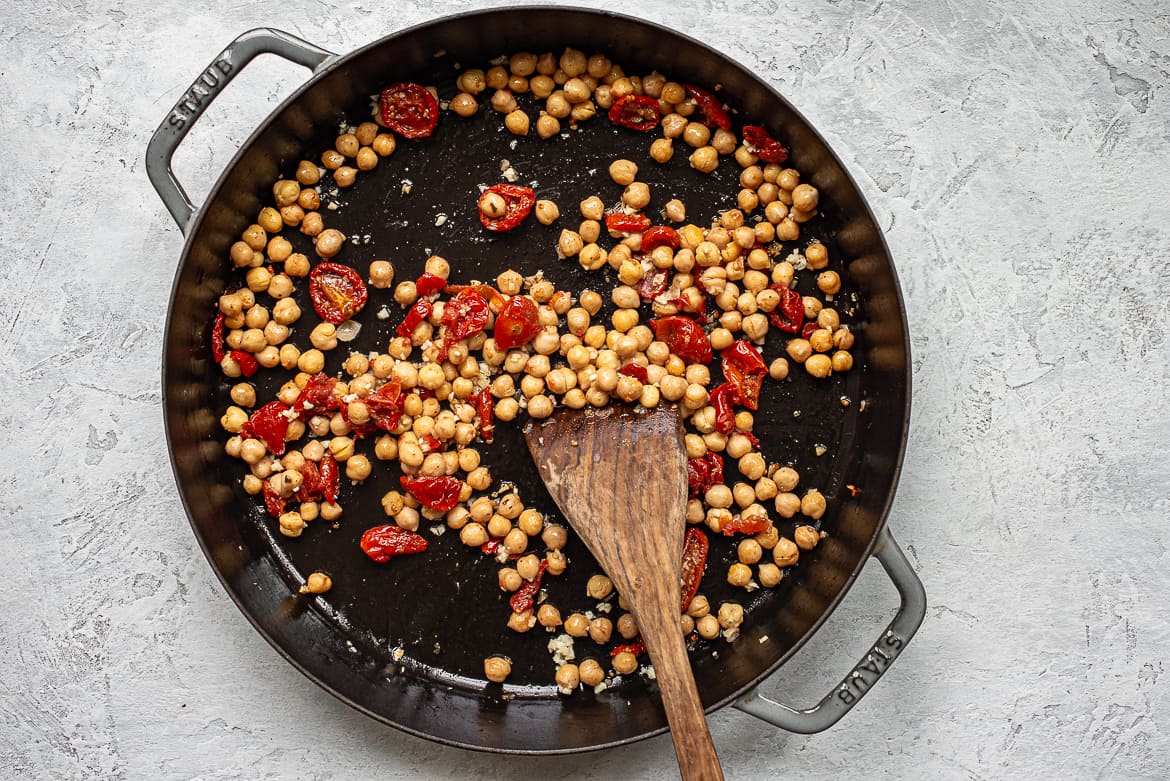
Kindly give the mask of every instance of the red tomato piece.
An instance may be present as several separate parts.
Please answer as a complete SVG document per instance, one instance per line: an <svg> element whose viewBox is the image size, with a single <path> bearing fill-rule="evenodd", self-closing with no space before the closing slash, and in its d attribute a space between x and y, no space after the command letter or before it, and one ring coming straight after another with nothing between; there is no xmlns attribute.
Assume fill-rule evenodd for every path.
<svg viewBox="0 0 1170 781"><path fill-rule="evenodd" d="M691 318L679 315L673 315L648 321L657 339L667 344L671 351L689 363L709 363L712 358L712 349L708 338L699 324Z"/></svg>
<svg viewBox="0 0 1170 781"><path fill-rule="evenodd" d="M361 536L360 547L372 561L383 563L398 555L421 553L428 548L428 541L418 534L395 525L381 525L369 529Z"/></svg>
<svg viewBox="0 0 1170 781"><path fill-rule="evenodd" d="M244 439L256 438L262 441L274 455L282 455L285 450L284 438L290 421L284 414L290 407L279 400L268 403L256 410L244 424L239 433Z"/></svg>
<svg viewBox="0 0 1170 781"><path fill-rule="evenodd" d="M420 276L416 281L416 290L419 297L425 297L443 291L448 282L443 278L428 272Z"/></svg>
<svg viewBox="0 0 1170 781"><path fill-rule="evenodd" d="M240 368L241 374L245 377L251 377L255 375L259 368L259 363L252 354L242 350L232 350L229 354L236 362Z"/></svg>
<svg viewBox="0 0 1170 781"><path fill-rule="evenodd" d="M372 421L378 428L387 431L391 431L397 427L401 416L402 409L401 384L395 381L388 381L364 399Z"/></svg>
<svg viewBox="0 0 1170 781"><path fill-rule="evenodd" d="M633 377L644 384L648 382L648 373L646 367L631 363L621 367L618 371L621 374Z"/></svg>
<svg viewBox="0 0 1170 781"><path fill-rule="evenodd" d="M730 130L732 126L731 119L719 100L714 93L693 85L684 85L687 92L696 103L705 120L704 124L716 126L724 130Z"/></svg>
<svg viewBox="0 0 1170 781"><path fill-rule="evenodd" d="M514 229L529 215L536 200L534 191L530 188L513 184L501 183L489 187L480 198L480 204L485 194L492 193L501 197L505 203L505 213L498 217L492 217L488 215L480 207L479 214L481 223L487 230L495 232L504 232Z"/></svg>
<svg viewBox="0 0 1170 781"><path fill-rule="evenodd" d="M743 519L741 515L736 514L729 520L722 523L720 531L723 536L732 536L736 534L754 535L764 532L771 528L772 522L765 516L757 516L751 519Z"/></svg>
<svg viewBox="0 0 1170 781"><path fill-rule="evenodd" d="M221 363L226 356L224 330L225 315L221 312L217 316L214 322L211 335L211 347L213 360L217 363Z"/></svg>
<svg viewBox="0 0 1170 781"><path fill-rule="evenodd" d="M325 501L331 503L335 502L338 496L339 482L339 467L334 457L330 453L326 453L321 462L320 467L320 471L322 486L322 494Z"/></svg>
<svg viewBox="0 0 1170 781"><path fill-rule="evenodd" d="M802 338L809 339L814 332L820 328L819 322L815 321L809 321L805 323L800 332Z"/></svg>
<svg viewBox="0 0 1170 781"><path fill-rule="evenodd" d="M333 262L321 262L313 269L309 276L310 298L319 316L330 323L337 324L349 319L361 311L367 301L368 293L366 285L359 274L351 268Z"/></svg>
<svg viewBox="0 0 1170 781"><path fill-rule="evenodd" d="M540 561L537 575L530 581L525 581L509 600L509 604L514 613L523 613L533 609L535 597L539 591L543 575L548 565L547 559Z"/></svg>
<svg viewBox="0 0 1170 781"><path fill-rule="evenodd" d="M529 297L522 295L514 295L508 301L495 320L493 334L497 347L502 350L508 350L524 346L539 334L542 328L539 322L539 309Z"/></svg>
<svg viewBox="0 0 1170 781"><path fill-rule="evenodd" d="M494 398L489 387L485 387L481 392L472 397L472 401L477 414L480 419L480 434L484 441L490 443L494 437Z"/></svg>
<svg viewBox="0 0 1170 781"><path fill-rule="evenodd" d="M738 395L734 387L730 383L725 383L714 389L710 394L710 402L715 411L715 429L722 434L729 434L736 429L734 409L733 405Z"/></svg>
<svg viewBox="0 0 1170 781"><path fill-rule="evenodd" d="M420 299L411 307L403 321L396 329L396 333L403 338L410 338L416 327L429 317L434 307L429 300Z"/></svg>
<svg viewBox="0 0 1170 781"><path fill-rule="evenodd" d="M617 645L611 652L611 658L616 657L619 653L628 652L638 656L645 654L647 650L645 645L639 635L634 641L627 643Z"/></svg>
<svg viewBox="0 0 1170 781"><path fill-rule="evenodd" d="M747 340L738 340L721 352L723 373L728 383L735 389L738 402L750 410L758 410L758 399L763 380L768 370L759 352Z"/></svg>
<svg viewBox="0 0 1170 781"><path fill-rule="evenodd" d="M400 481L404 489L408 491L425 506L431 509L445 512L453 508L458 502L463 486L463 481L449 476L439 476L435 477L423 476L401 476Z"/></svg>
<svg viewBox="0 0 1170 781"><path fill-rule="evenodd" d="M616 101L610 109L608 113L609 118L613 123L626 128L644 132L650 131L658 125L660 117L660 107L657 99L644 95L634 95L630 94L623 97Z"/></svg>
<svg viewBox="0 0 1170 781"><path fill-rule="evenodd" d="M340 400L333 392L338 380L321 372L311 377L294 402L293 406L302 420L306 420L313 415L335 411L340 407Z"/></svg>
<svg viewBox="0 0 1170 781"><path fill-rule="evenodd" d="M414 139L430 136L436 127L439 116L439 108L437 100L425 86L416 83L403 82L394 84L382 91L380 98L380 113L382 124L405 138Z"/></svg>
<svg viewBox="0 0 1170 781"><path fill-rule="evenodd" d="M709 451L703 456L688 460L688 487L691 498L702 497L712 486L724 483L723 472L723 460L722 455Z"/></svg>
<svg viewBox="0 0 1170 781"><path fill-rule="evenodd" d="M773 326L783 331L791 333L799 333L804 319L804 309L803 298L799 293L784 285L776 283L768 286L780 294L780 303L772 312L768 313L769 320Z"/></svg>
<svg viewBox="0 0 1170 781"><path fill-rule="evenodd" d="M668 246L672 249L677 249L680 245L680 239L677 232L674 228L667 226L654 226L647 229L644 234L642 240L642 251L648 253L659 246Z"/></svg>
<svg viewBox="0 0 1170 781"><path fill-rule="evenodd" d="M307 460L298 468L303 478L301 487L296 491L296 499L300 502L314 501L321 497L323 489L323 483L318 465L311 460Z"/></svg>
<svg viewBox="0 0 1170 781"><path fill-rule="evenodd" d="M703 576L708 556L709 544L707 536L697 527L688 527L685 537L681 568L681 612L685 612L697 592Z"/></svg>
<svg viewBox="0 0 1170 781"><path fill-rule="evenodd" d="M763 161L767 163L782 163L788 158L788 151L782 144L771 137L763 127L748 125L742 128L742 134L745 144Z"/></svg>
<svg viewBox="0 0 1170 781"><path fill-rule="evenodd" d="M439 363L445 359L450 348L459 342L483 331L489 319L489 306L486 300L471 288L462 291L445 304L441 324L445 330L445 337L437 357Z"/></svg>
<svg viewBox="0 0 1170 781"><path fill-rule="evenodd" d="M277 518L284 512L286 505L286 500L280 496L278 492L271 486L269 480L264 480L262 488L262 495L266 510L272 517Z"/></svg>
<svg viewBox="0 0 1170 781"><path fill-rule="evenodd" d="M653 300L668 290L670 276L667 269L654 268L646 272L636 288L642 300Z"/></svg>
<svg viewBox="0 0 1170 781"><path fill-rule="evenodd" d="M493 312L500 312L506 302L504 297L493 287L489 285L480 283L475 285L448 285L444 288L444 292L450 295L455 295L466 289L470 289L476 292L488 302Z"/></svg>
<svg viewBox="0 0 1170 781"><path fill-rule="evenodd" d="M605 215L606 228L611 232L632 234L645 232L650 225L650 219L644 215L638 214L626 214L622 212L610 212Z"/></svg>

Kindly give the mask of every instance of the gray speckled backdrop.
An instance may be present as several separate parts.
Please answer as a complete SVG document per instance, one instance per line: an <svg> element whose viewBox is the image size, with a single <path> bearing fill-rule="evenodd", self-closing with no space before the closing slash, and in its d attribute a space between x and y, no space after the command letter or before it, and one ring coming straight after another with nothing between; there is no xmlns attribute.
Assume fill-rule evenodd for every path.
<svg viewBox="0 0 1170 781"><path fill-rule="evenodd" d="M1170 14L1159 0L831 2L645 0L643 15L706 40L766 76L825 132L870 197L899 263L914 337L916 399L907 463L891 522L932 597L927 623L882 683L836 729L810 738L782 734L734 710L712 716L714 736L732 778L1165 778L1170 772L1170 682L1164 681L1168 635L1168 343L1170 287ZM473 7L464 1L227 3L65 2L55 11L28 0L7 0L0 29L0 152L9 169L0 217L1 427L10 464L0 480L0 778L511 778L515 777L670 778L676 773L668 737L601 754L552 759L498 758L441 747L386 729L339 704L278 658L225 597L199 553L178 504L163 443L158 370L162 329L181 238L146 181L141 159L149 134L190 80L233 35L255 25L280 26L341 52L418 21ZM305 75L294 66L262 61L247 71L191 135L176 162L182 179L200 197L253 126ZM852 663L893 609L892 591L872 565L830 625L766 689L808 703Z"/></svg>

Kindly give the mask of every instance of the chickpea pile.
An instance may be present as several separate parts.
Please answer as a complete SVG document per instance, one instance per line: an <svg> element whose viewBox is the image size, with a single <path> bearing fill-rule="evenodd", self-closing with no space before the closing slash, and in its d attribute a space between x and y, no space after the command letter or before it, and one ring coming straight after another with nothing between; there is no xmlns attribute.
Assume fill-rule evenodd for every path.
<svg viewBox="0 0 1170 781"><path fill-rule="evenodd" d="M380 499L383 512L398 528L412 532L453 530L465 546L497 559L499 588L512 594L535 590L530 607L512 611L505 625L519 634L540 627L553 636L556 687L565 694L639 671L638 625L607 577L595 573L582 595L594 608L563 612L540 586L542 577L565 573L568 534L506 484L496 483L476 444L489 441L493 422L548 417L558 408L602 408L615 401L643 406L677 405L685 418L687 458L730 458L742 480L715 483L688 500L686 521L721 536L748 521L767 528L740 536L723 580L746 591L775 587L803 552L817 547L827 502L793 467L767 460L753 436L753 412L737 408L732 431L717 427L711 367L679 355L643 320L685 314L706 317L705 335L716 354L743 339L760 350L773 327L772 315L803 272L815 273L819 295L800 299L804 325L766 365L771 380L786 381L792 360L816 379L851 370L854 335L831 304L843 285L824 244L815 240L781 258L783 244L799 241L802 227L817 215L820 193L793 168L765 162L732 131L707 126L689 90L659 74L628 76L607 58L568 49L562 55L518 53L485 70L463 70L444 109L459 117L474 117L484 94L511 134L549 139L609 109L627 95L657 98L661 118L645 164L668 164L679 140L690 149L689 167L708 175L730 156L740 168L736 204L705 225L688 222L685 204L675 198L650 211L656 195L639 177L638 161L614 159L607 170L614 187L577 203L580 223L549 234L550 263L576 262L587 271L610 270L618 283L607 292L562 290L540 274L526 277L511 268L485 283L495 289L485 329L451 345L445 342L444 312L452 297L443 291L420 295L417 281L397 278L390 260L371 259L364 276L373 291L368 309L392 301L405 312L425 298L429 311L408 334L390 338L383 351L346 353L347 323L320 322L306 334L298 331L297 281L344 250L348 237L327 225L321 211L327 176L342 189L397 150L397 138L376 120L345 129L317 162L300 160L293 177L275 182L272 201L229 249L230 261L243 272L244 286L219 297L226 348L251 355L259 367L297 372L276 394L290 408L336 352L342 355L332 392L337 409L290 416L281 455L246 430L251 411L261 403L238 354L226 354L220 364L225 377L241 380L229 390L232 402L221 418L228 454L245 462L244 491L289 503L276 519L281 535L299 538L314 520L337 521L345 512L340 499L297 501L308 468L333 460L354 485L371 478L377 462L395 462L405 476L456 477L461 485L457 504L444 512L427 507L409 491L390 490ZM700 591L682 614L682 631L691 640L737 639L745 608L735 601L715 605ZM521 347L501 349L493 333L495 318L514 296L527 296L536 307L539 332ZM676 226L677 246L661 243L643 252L644 232L607 228L613 213ZM371 397L390 382L402 388L401 416L391 430L365 431L373 416ZM553 200L541 199L532 212L539 225L552 226L567 216ZM483 660L486 680L503 683L512 671L509 659L496 655ZM327 593L339 573L313 572L300 593ZM426 275L451 280L451 263L434 254L425 263ZM311 240L316 261L295 250L286 235L295 229ZM475 399L486 392L494 399L493 419L485 420ZM663 272L670 286L649 296L644 283ZM794 519L792 539L781 535L771 518ZM593 644L597 655L576 660L575 640ZM480 207L504 213L500 200Z"/></svg>

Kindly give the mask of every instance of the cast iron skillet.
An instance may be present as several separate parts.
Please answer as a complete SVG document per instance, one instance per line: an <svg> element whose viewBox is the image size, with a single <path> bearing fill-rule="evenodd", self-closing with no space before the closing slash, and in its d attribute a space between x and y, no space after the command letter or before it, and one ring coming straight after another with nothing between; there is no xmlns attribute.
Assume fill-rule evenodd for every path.
<svg viewBox="0 0 1170 781"><path fill-rule="evenodd" d="M377 498L397 482L397 472L384 468L362 492L343 487L344 518L333 527L319 520L298 540L284 540L239 486L240 464L224 455L219 419L230 387L209 355L208 338L216 297L237 280L226 259L228 247L271 199L271 183L332 144L342 117L356 123L369 113L371 95L399 79L438 85L445 98L453 94L454 65L480 66L497 55L522 50L560 52L566 46L605 53L632 74L660 70L677 81L722 86L721 96L740 115L768 127L792 148L791 163L821 190L824 214L805 227L800 246L813 236L826 242L847 289L835 302L858 333L855 370L818 384L797 368L786 383L767 383L756 425L767 457L797 466L804 487L818 486L829 498L825 540L777 589L731 593L722 576L735 554L729 541L715 540L704 590L714 603L737 598L749 614L738 643L699 643L692 653L696 680L708 710L730 704L788 730L807 733L829 728L873 685L915 632L926 610L923 588L884 525L899 473L909 417L910 381L909 342L898 282L883 238L854 183L824 141L785 100L742 67L687 37L635 19L596 11L527 7L464 14L414 27L340 57L280 31L259 28L239 36L198 78L153 136L146 156L149 176L186 237L172 293L162 370L166 429L179 490L198 541L229 594L261 634L298 669L338 698L376 719L422 737L471 749L530 754L584 751L630 742L663 732L667 725L652 684L636 676L600 696L586 690L566 699L555 694L545 637L519 636L503 628L509 611L491 559L468 552L453 533L433 538L429 553L376 566L359 553L356 542L364 528L384 521ZM542 270L562 288L610 290L613 278L588 275L550 251L558 231L530 221L513 233L487 237L475 218L476 185L498 183L504 158L544 197L557 199L570 226L577 201L594 192L616 201L617 188L605 185L605 166L618 155L637 159L659 205L678 195L697 223L734 204L738 166L727 160L710 179L688 169L685 152L663 168L648 159L648 139L595 118L573 139L514 139L485 104L473 122L444 115L439 132L423 142L399 141L399 150L339 197L342 209L322 212L328 223L359 239L334 259L362 269L374 256L393 259L398 278L416 277L431 252L452 260L454 281L491 278L510 265L526 274ZM872 554L878 558L902 595L902 607L862 661L817 706L801 711L764 698L754 688L820 628ZM211 100L251 59L267 51L313 69L314 76L279 106L241 148L200 209L194 207L170 170L172 152ZM557 517L514 426L501 424L487 458L496 479L514 481L526 501ZM598 568L578 541L569 543L570 571L549 585L550 596L564 611L594 607L584 599L583 581ZM375 290L354 350L382 349L402 313ZM505 652L515 663L508 685L489 685L482 679L482 657ZM314 568L331 572L336 585L323 599L296 596L296 589ZM258 397L268 399L289 375L278 370L259 376ZM302 342L317 320L305 298L294 338ZM299 231L285 231L298 250L315 257ZM327 370L337 371L346 351L331 352ZM380 302L389 303L390 319L375 318ZM769 358L783 349L777 338L764 349Z"/></svg>

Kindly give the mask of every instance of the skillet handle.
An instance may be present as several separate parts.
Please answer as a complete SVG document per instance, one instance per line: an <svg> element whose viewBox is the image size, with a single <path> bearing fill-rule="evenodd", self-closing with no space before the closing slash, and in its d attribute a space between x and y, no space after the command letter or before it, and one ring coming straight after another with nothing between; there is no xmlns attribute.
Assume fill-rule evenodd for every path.
<svg viewBox="0 0 1170 781"><path fill-rule="evenodd" d="M878 539L874 554L898 590L901 602L897 614L866 655L829 694L812 708L799 710L764 696L755 688L734 703L735 707L780 728L795 733L810 734L826 730L851 710L882 676L913 636L923 621L926 609L926 596L922 583L887 528Z"/></svg>
<svg viewBox="0 0 1170 781"><path fill-rule="evenodd" d="M153 135L148 145L145 160L148 177L183 234L187 232L195 212L195 206L177 179L171 165L174 152L198 119L225 87L243 68L260 54L271 53L315 71L337 55L288 33L270 28L257 28L243 33L228 45L195 80L183 94Z"/></svg>

